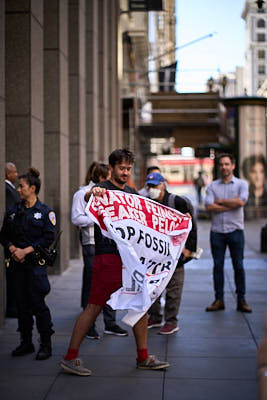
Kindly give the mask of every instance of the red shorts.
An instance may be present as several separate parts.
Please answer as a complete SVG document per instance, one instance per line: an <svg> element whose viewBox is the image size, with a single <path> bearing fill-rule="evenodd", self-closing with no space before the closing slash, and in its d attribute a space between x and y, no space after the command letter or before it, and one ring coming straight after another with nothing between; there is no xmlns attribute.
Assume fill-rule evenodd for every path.
<svg viewBox="0 0 267 400"><path fill-rule="evenodd" d="M108 254L102 255L95 255L94 257L92 279L90 296L89 301L90 304L105 305L108 300L113 292L117 291L122 285L122 263L120 255Z"/></svg>

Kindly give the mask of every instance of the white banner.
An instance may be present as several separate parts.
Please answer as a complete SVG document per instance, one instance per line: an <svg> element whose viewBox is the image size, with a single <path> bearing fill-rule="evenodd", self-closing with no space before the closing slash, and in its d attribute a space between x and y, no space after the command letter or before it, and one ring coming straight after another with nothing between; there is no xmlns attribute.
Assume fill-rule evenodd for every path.
<svg viewBox="0 0 267 400"><path fill-rule="evenodd" d="M122 260L122 287L112 294L108 304L114 309L127 309L128 313L122 320L132 327L144 314L155 300L162 292L171 278L191 228L191 219L177 211L146 198L140 196L119 191L111 191L107 190L103 196L99 197L91 196L85 211L100 228L103 235L115 241Z"/></svg>

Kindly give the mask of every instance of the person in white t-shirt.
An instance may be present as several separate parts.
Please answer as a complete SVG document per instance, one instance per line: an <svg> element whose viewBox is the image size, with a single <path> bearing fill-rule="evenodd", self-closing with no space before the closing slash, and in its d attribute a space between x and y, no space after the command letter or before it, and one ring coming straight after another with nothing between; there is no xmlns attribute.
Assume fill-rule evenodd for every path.
<svg viewBox="0 0 267 400"><path fill-rule="evenodd" d="M83 196L96 184L110 178L110 171L108 165L102 163L94 162L90 166L88 170L85 183L73 196L72 211L72 223L80 229L80 239L82 247L82 251L84 264L82 281L81 304L82 308L85 309L88 303L90 295L92 276L93 261L95 253L94 228L94 224L85 213L86 203ZM116 312L110 306L106 305L103 309L103 312L105 328L104 333L119 336L127 336L128 332L116 324ZM94 323L89 329L86 335L86 338L91 339L99 339L100 337L97 331Z"/></svg>

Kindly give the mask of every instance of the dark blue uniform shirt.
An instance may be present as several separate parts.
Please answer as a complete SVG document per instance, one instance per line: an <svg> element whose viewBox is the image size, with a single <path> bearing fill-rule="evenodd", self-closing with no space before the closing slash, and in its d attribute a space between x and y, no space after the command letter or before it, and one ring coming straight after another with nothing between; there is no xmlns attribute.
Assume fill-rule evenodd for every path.
<svg viewBox="0 0 267 400"><path fill-rule="evenodd" d="M31 245L34 248L39 245L45 248L49 247L54 240L56 228L56 219L54 211L49 207L38 199L33 207L26 208L23 201L21 201L11 208L7 213L4 220L3 226L0 233L0 242L6 249L12 244L17 247L22 249Z"/></svg>

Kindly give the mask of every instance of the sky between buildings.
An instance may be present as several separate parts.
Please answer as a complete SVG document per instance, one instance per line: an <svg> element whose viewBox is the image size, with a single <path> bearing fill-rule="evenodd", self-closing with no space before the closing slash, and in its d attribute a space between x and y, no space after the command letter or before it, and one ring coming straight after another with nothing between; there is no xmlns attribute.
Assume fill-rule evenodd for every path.
<svg viewBox="0 0 267 400"><path fill-rule="evenodd" d="M176 0L177 36L177 47L209 34L216 32L213 36L202 40L176 51L176 58L178 62L176 78L176 90L179 92L202 92L206 90L206 82L211 76L216 77L220 73L233 72L237 66L244 66L245 60L245 21L240 17L246 0Z"/></svg>

